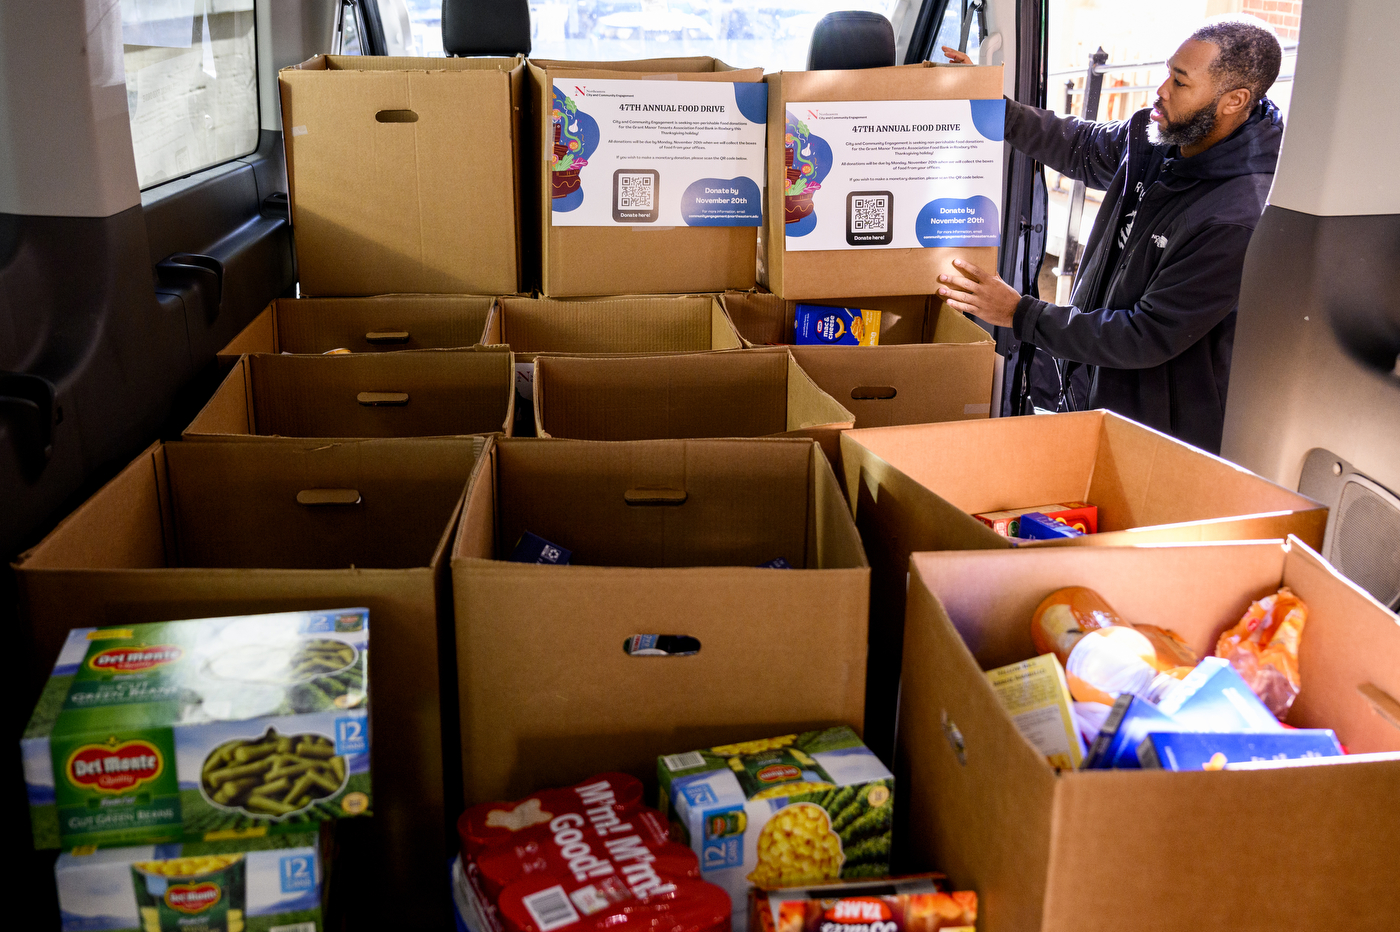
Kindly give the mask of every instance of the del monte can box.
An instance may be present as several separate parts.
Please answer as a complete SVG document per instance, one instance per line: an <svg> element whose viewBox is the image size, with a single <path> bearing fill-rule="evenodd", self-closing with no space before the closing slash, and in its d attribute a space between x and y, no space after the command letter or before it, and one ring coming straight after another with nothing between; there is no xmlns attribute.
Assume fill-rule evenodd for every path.
<svg viewBox="0 0 1400 932"><path fill-rule="evenodd" d="M64 852L54 863L63 932L98 932L138 930L142 932L317 932L320 928L324 871L316 833L272 835L217 842L199 842Z"/></svg>
<svg viewBox="0 0 1400 932"><path fill-rule="evenodd" d="M358 608L205 619L71 631L21 742L35 848L126 845L254 832L306 832L325 819L370 814L368 691L368 611Z"/></svg>
<svg viewBox="0 0 1400 932"><path fill-rule="evenodd" d="M689 844L699 857L703 879L725 888L734 904L736 930L746 926L749 888L766 890L840 879L883 877L889 875L894 779L891 773L848 726L718 746L659 758L662 809L669 809L675 839Z"/></svg>

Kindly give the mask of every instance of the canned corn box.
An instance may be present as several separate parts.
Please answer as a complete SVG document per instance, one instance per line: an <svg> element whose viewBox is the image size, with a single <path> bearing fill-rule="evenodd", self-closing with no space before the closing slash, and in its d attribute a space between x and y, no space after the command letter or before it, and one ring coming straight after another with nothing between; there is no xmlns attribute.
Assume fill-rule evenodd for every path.
<svg viewBox="0 0 1400 932"><path fill-rule="evenodd" d="M322 849L315 832L216 842L200 842L65 852L54 863L62 932L273 932L318 932L322 927L324 877Z"/></svg>
<svg viewBox="0 0 1400 932"><path fill-rule="evenodd" d="M749 888L765 890L843 879L882 877L889 875L894 777L849 727L841 727L719 746L658 759L661 807L669 814L676 840L689 844L698 855L703 878L726 889L734 905L734 925L739 931L746 927Z"/></svg>
<svg viewBox="0 0 1400 932"><path fill-rule="evenodd" d="M306 832L327 819L371 814L368 703L368 610L355 608L191 620L71 631L20 743L35 847L114 846L226 837L251 831L269 833Z"/></svg>

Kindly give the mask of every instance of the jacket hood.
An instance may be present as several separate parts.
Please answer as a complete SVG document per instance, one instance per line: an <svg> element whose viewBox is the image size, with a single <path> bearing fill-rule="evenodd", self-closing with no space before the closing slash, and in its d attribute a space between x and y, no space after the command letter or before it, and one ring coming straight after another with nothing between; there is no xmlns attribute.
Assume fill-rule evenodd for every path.
<svg viewBox="0 0 1400 932"><path fill-rule="evenodd" d="M1249 119L1228 137L1200 154L1189 158L1169 157L1165 165L1179 177L1203 180L1214 180L1259 173L1272 174L1275 170L1280 149L1284 126L1279 109L1266 97L1261 99ZM1174 146L1170 152L1179 153Z"/></svg>

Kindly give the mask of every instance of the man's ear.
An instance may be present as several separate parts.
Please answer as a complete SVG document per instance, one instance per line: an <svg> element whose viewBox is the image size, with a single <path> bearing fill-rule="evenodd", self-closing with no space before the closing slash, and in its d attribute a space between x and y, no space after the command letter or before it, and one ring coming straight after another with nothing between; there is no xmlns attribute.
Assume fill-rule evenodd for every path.
<svg viewBox="0 0 1400 932"><path fill-rule="evenodd" d="M1228 92L1221 97L1218 107L1218 116L1227 117L1238 115L1249 107L1251 93L1246 88L1238 88Z"/></svg>

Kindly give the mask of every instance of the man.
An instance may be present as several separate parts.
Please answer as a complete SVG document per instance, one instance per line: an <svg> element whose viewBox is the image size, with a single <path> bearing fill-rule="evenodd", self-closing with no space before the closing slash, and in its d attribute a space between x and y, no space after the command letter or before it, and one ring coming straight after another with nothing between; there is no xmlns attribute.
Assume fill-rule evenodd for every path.
<svg viewBox="0 0 1400 932"><path fill-rule="evenodd" d="M942 275L939 293L954 308L1004 328L1061 360L1091 366L1087 404L1074 398L1073 407L1106 408L1215 453L1220 447L1237 305L1246 248L1270 190L1284 126L1276 106L1264 96L1278 75L1282 52L1274 33L1258 21L1226 20L1203 25L1168 59L1169 75L1158 90L1155 105L1122 122L1092 123L1007 101L1006 138L1011 145L1060 173L1106 192L1084 254L1069 307L1022 296L993 273L958 260L955 273ZM967 56L944 46L948 59L967 64Z"/></svg>

